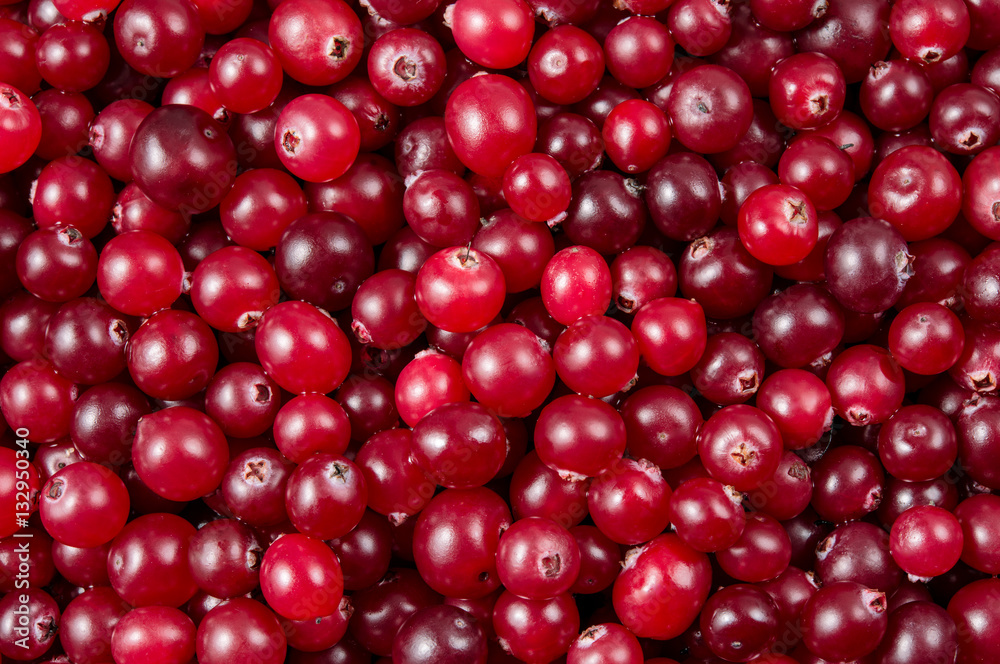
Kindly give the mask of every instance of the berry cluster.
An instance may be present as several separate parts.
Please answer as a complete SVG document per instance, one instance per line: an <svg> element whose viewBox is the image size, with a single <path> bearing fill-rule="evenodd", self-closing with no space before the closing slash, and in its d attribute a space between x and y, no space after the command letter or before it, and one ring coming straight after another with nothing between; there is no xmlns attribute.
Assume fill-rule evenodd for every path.
<svg viewBox="0 0 1000 664"><path fill-rule="evenodd" d="M643 664L978 664L1000 660L1000 242L1000 0L0 0L0 652L5 663L136 664Z"/></svg>

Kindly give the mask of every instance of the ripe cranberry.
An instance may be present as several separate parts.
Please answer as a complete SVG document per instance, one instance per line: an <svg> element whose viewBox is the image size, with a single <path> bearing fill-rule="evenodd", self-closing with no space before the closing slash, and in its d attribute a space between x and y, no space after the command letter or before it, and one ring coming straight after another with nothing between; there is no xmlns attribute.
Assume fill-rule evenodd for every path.
<svg viewBox="0 0 1000 664"><path fill-rule="evenodd" d="M212 60L209 69L212 90L223 107L233 113L255 113L268 107L276 98L281 89L283 75L276 54L268 45L254 39L238 38L224 44Z"/></svg>
<svg viewBox="0 0 1000 664"><path fill-rule="evenodd" d="M257 327L255 345L262 366L281 387L291 392L299 394L310 392L326 393L332 391L344 381L350 368L350 346L345 335L327 313L303 302L285 302L270 308Z"/></svg>
<svg viewBox="0 0 1000 664"><path fill-rule="evenodd" d="M975 569L988 573L1000 568L1000 560L993 545L997 537L996 522L991 519L1000 511L1000 500L990 494L980 494L966 499L955 508L954 513L962 527L963 535L963 546L961 560Z"/></svg>
<svg viewBox="0 0 1000 664"><path fill-rule="evenodd" d="M626 557L623 568L614 584L612 595L615 612L625 626L640 638L670 639L681 635L697 617L709 595L711 584L711 568L707 554L696 552L674 534L663 534L639 548L632 549ZM668 597L670 601L656 600Z"/></svg>
<svg viewBox="0 0 1000 664"><path fill-rule="evenodd" d="M596 526L613 541L623 544L638 544L649 540L663 532L669 524L670 515L667 508L671 497L671 492L658 467L646 460L623 459L611 468L595 478L588 492L588 505L590 514Z"/></svg>
<svg viewBox="0 0 1000 664"><path fill-rule="evenodd" d="M593 36L574 25L557 25L539 38L528 55L528 74L532 85L541 97L556 104L572 104L582 101L596 89L604 73L605 57L601 46Z"/></svg>
<svg viewBox="0 0 1000 664"><path fill-rule="evenodd" d="M830 3L824 16L814 21L795 35L798 50L822 53L833 59L842 71L846 81L852 83L861 81L867 73L871 64L886 58L892 45L890 34L886 28L889 24L891 7L873 0L863 0L859 2L843 3Z"/></svg>
<svg viewBox="0 0 1000 664"><path fill-rule="evenodd" d="M821 581L826 585L842 581L852 581L888 593L894 592L900 585L903 579L903 573L891 556L889 534L878 526L862 521L854 521L839 526L817 546L815 570Z"/></svg>
<svg viewBox="0 0 1000 664"><path fill-rule="evenodd" d="M553 352L557 372L561 380L569 387L580 394L602 398L625 388L635 377L639 362L639 349L634 337L624 325L610 318L602 316L588 316L578 320L568 327L557 339Z"/></svg>
<svg viewBox="0 0 1000 664"><path fill-rule="evenodd" d="M541 411L534 433L536 451L544 464L565 476L595 477L620 461L625 448L625 429L623 421L616 410L602 401L577 395L566 395L551 402Z"/></svg>
<svg viewBox="0 0 1000 664"><path fill-rule="evenodd" d="M194 500L215 490L222 480L229 458L229 448L224 434L215 421L203 413L188 407L179 406L143 416L137 424L132 454L133 462L142 481L157 494L169 500L179 501Z"/></svg>
<svg viewBox="0 0 1000 664"><path fill-rule="evenodd" d="M626 18L613 27L603 41L607 70L615 79L624 85L634 88L642 88L655 84L667 74L673 61L674 51L674 42L666 26L650 16L632 16Z"/></svg>
<svg viewBox="0 0 1000 664"><path fill-rule="evenodd" d="M532 10L524 0L502 0L493 4L482 0L459 0L449 10L449 21L456 44L469 59L481 65L494 69L506 69L518 65L527 57L534 32Z"/></svg>
<svg viewBox="0 0 1000 664"><path fill-rule="evenodd" d="M893 558L905 572L916 577L932 577L945 573L957 563L962 553L963 543L963 530L957 518L951 513L941 508L933 506L922 506L909 509L898 517L893 524L890 536L890 550Z"/></svg>
<svg viewBox="0 0 1000 664"><path fill-rule="evenodd" d="M216 606L205 615L197 629L196 644L197 661L207 664L221 664L255 657L261 664L279 664L285 660L287 645L286 636L273 612L261 603L251 599L238 597Z"/></svg>
<svg viewBox="0 0 1000 664"><path fill-rule="evenodd" d="M129 373L136 385L146 394L153 398L167 400L180 400L192 397L206 387L217 369L219 355L218 346L210 327L200 317L185 311L168 309L159 312L146 320L132 336L126 348L126 359Z"/></svg>
<svg viewBox="0 0 1000 664"><path fill-rule="evenodd" d="M191 213L204 212L218 205L232 187L236 174L236 151L231 140L224 130L209 114L198 108L186 105L168 105L154 110L137 126L130 148L131 171L135 181L154 202L168 209ZM116 23L123 15L118 13Z"/></svg>
<svg viewBox="0 0 1000 664"><path fill-rule="evenodd" d="M537 452L531 450L518 463L511 478L510 497L513 515L517 519L532 517L544 517L553 521L566 528L577 526L588 514L587 493L590 484L588 480L564 478L544 464L539 458Z"/></svg>
<svg viewBox="0 0 1000 664"><path fill-rule="evenodd" d="M127 64L142 74L155 77L170 78L191 68L196 62L204 44L205 34L198 11L194 3L181 0L170 0L162 5L148 0L125 0L117 10L114 20L114 37L120 54ZM117 3L111 0L105 3L79 3L84 4L106 5L97 10L106 16ZM72 12L66 17L80 20L92 20L96 12L91 10L82 15ZM60 4L69 5L75 4L60 0Z"/></svg>
<svg viewBox="0 0 1000 664"><path fill-rule="evenodd" d="M333 2L321 2L317 0L294 0L280 9L276 7L269 21L267 38L284 71L294 79L306 85L313 86L329 85L345 78L360 63L364 41L361 22L348 4L340 0Z"/></svg>
<svg viewBox="0 0 1000 664"><path fill-rule="evenodd" d="M355 461L362 471L368 491L368 506L377 513L387 516L395 523L400 523L420 512L434 495L435 484L410 456L411 432L405 429L391 429L372 436L358 451Z"/></svg>
<svg viewBox="0 0 1000 664"><path fill-rule="evenodd" d="M1000 149L987 149L975 157L966 169L963 175L964 194L962 212L974 229L991 239L1000 239L1000 188L990 175L1000 159Z"/></svg>
<svg viewBox="0 0 1000 664"><path fill-rule="evenodd" d="M954 621L942 607L921 599L890 610L887 628L883 641L875 654L888 664L900 664L914 659L918 654L945 659L955 658L958 650L958 636Z"/></svg>
<svg viewBox="0 0 1000 664"><path fill-rule="evenodd" d="M112 643L114 630L121 618L128 613L132 612L132 608L107 586L105 577L105 585L92 588L75 597L65 607L59 627L59 640L67 655L82 662L91 662L112 657Z"/></svg>
<svg viewBox="0 0 1000 664"><path fill-rule="evenodd" d="M418 271L415 288L416 302L425 318L437 327L452 332L471 332L484 326L499 313L504 299L505 285L502 271L494 260L482 252L466 247L452 247L440 251L428 258Z"/></svg>
<svg viewBox="0 0 1000 664"><path fill-rule="evenodd" d="M192 597L197 588L192 576L188 560L189 542L196 531L193 526L180 517L170 514L152 514L142 516L127 524L113 541L108 555L107 564L112 587L123 600L135 607L157 605L178 607Z"/></svg>
<svg viewBox="0 0 1000 664"><path fill-rule="evenodd" d="M35 588L26 588L20 591L6 594L0 603L0 653L11 658L40 658L54 645L60 626L60 610L55 600L43 590Z"/></svg>
<svg viewBox="0 0 1000 664"><path fill-rule="evenodd" d="M760 349L768 359L782 367L793 368L805 367L817 358L833 350L843 339L845 327L843 312L836 302L824 289L808 284L797 284L764 299L753 314L753 329Z"/></svg>
<svg viewBox="0 0 1000 664"><path fill-rule="evenodd" d="M671 297L654 299L641 308L633 320L631 330L637 341L640 353L651 369L664 376L678 376L694 368L704 352L707 342L707 330L704 311L697 301Z"/></svg>
<svg viewBox="0 0 1000 664"><path fill-rule="evenodd" d="M50 162L43 168L34 183L31 200L34 217L39 228L47 228L55 226L72 226L89 239L99 234L107 223L114 201L114 192L111 180L102 168L90 161L72 157L64 157Z"/></svg>
<svg viewBox="0 0 1000 664"><path fill-rule="evenodd" d="M961 410L956 422L959 446L959 461L962 467L973 480L986 487L993 488L1000 484L1000 477L988 461L993 450L1000 421L1000 410L991 398L980 399Z"/></svg>
<svg viewBox="0 0 1000 664"><path fill-rule="evenodd" d="M572 180L586 172L596 169L601 164L604 154L604 147L600 129L589 118L573 113L559 113L540 124L537 136L536 151L544 153L556 159L563 167Z"/></svg>
<svg viewBox="0 0 1000 664"><path fill-rule="evenodd" d="M556 597L569 590L580 572L580 551L575 539L566 529L546 519L539 517L529 517L515 522L503 533L497 549L497 570L501 581L507 590L526 599L542 600Z"/></svg>
<svg viewBox="0 0 1000 664"><path fill-rule="evenodd" d="M501 177L515 158L532 151L537 133L537 121L532 102L523 87L510 78L502 75L489 74L474 77L460 84L452 93L448 99L444 117L448 139L462 163L475 172L488 177ZM483 0L465 0L470 5L482 4ZM504 0L523 4L524 0Z"/></svg>
<svg viewBox="0 0 1000 664"><path fill-rule="evenodd" d="M732 70L718 65L701 65L679 76L674 82L667 104L667 110L673 122L674 135L686 148L701 153L715 153L734 148L750 126L753 116L752 100L746 83Z"/></svg>
<svg viewBox="0 0 1000 664"><path fill-rule="evenodd" d="M275 148L283 165L295 175L309 182L326 182L344 175L357 157L360 146L360 129L357 121L347 107L332 97L316 94L308 94L299 97L288 103L280 113L275 129Z"/></svg>
<svg viewBox="0 0 1000 664"><path fill-rule="evenodd" d="M247 449L231 458L223 476L220 493L226 508L235 516L247 524L258 528L277 525L287 521L286 499L286 487L293 466L272 447Z"/></svg>
<svg viewBox="0 0 1000 664"><path fill-rule="evenodd" d="M933 90L930 79L919 65L908 60L900 59L886 62L882 61L873 64L861 87L859 99L865 117L875 126L886 131L900 132L912 128L927 117L933 98Z"/></svg>
<svg viewBox="0 0 1000 664"><path fill-rule="evenodd" d="M830 450L812 466L814 489L812 506L822 518L835 523L858 519L875 510L882 500L884 489L884 472L876 456L863 448L852 445L844 445Z"/></svg>
<svg viewBox="0 0 1000 664"><path fill-rule="evenodd" d="M682 255L678 269L680 290L685 297L695 299L704 309L706 315L715 318L734 318L750 313L768 294L773 278L773 272L771 268L752 256L742 244L737 229L721 227L690 243Z"/></svg>
<svg viewBox="0 0 1000 664"><path fill-rule="evenodd" d="M1000 134L1000 125L996 121L997 113L1000 108L1000 96L991 90L972 84L959 82L949 86L937 94L931 109L929 122L931 133L935 142L948 152L961 155L975 155L994 145Z"/></svg>
<svg viewBox="0 0 1000 664"><path fill-rule="evenodd" d="M324 542L296 533L281 536L267 549L260 570L262 592L270 607L278 614L292 620L315 619L335 613L342 597L343 579L339 563L335 554Z"/></svg>
<svg viewBox="0 0 1000 664"><path fill-rule="evenodd" d="M969 12L964 3L956 0L948 0L938 3L929 3L918 0L903 0L898 5L894 4L890 15L889 31L893 44L905 58L932 64L952 57L965 45L970 33L970 23Z"/></svg>
<svg viewBox="0 0 1000 664"><path fill-rule="evenodd" d="M843 581L824 586L810 598L804 607L801 622L805 646L817 656L834 661L845 661L863 657L876 649L887 628L886 598L884 593L870 589L852 581Z"/></svg>
<svg viewBox="0 0 1000 664"><path fill-rule="evenodd" d="M825 256L825 271L831 293L845 308L861 313L875 313L883 311L894 304L900 297L907 281L913 272L912 255L908 253L905 239L899 231L886 221L869 217L861 217L839 227L830 237Z"/></svg>
<svg viewBox="0 0 1000 664"><path fill-rule="evenodd" d="M34 231L25 237L18 248L15 260L17 277L27 290L40 299L52 302L67 302L81 296L90 289L99 271L99 260L93 245L79 230L71 226L56 226Z"/></svg>
<svg viewBox="0 0 1000 664"><path fill-rule="evenodd" d="M415 28L400 28L386 33L377 38L369 51L367 67L371 82L376 91L391 103L404 107L417 106L429 101L440 89L446 78L446 68L445 53L436 39L427 33Z"/></svg>
<svg viewBox="0 0 1000 664"><path fill-rule="evenodd" d="M924 240L939 234L953 222L958 214L962 203L962 190L959 174L946 158L930 147L911 146L899 149L882 160L873 173L868 190L869 207L875 215L892 223L903 235L907 241ZM920 191L919 199L915 199L913 193Z"/></svg>
<svg viewBox="0 0 1000 664"><path fill-rule="evenodd" d="M333 539L347 534L358 524L364 513L368 492L364 475L359 467L344 457L319 452L311 456L296 468L289 477L285 491L285 501L289 519L298 531L318 539ZM329 615L333 610L307 616L281 614L293 619L303 619L317 615Z"/></svg>
<svg viewBox="0 0 1000 664"><path fill-rule="evenodd" d="M777 118L785 125L795 129L810 129L820 127L835 119L843 109L846 91L844 74L833 58L818 52L798 53L782 61L776 65L769 84L769 94L771 106Z"/></svg>
<svg viewBox="0 0 1000 664"><path fill-rule="evenodd" d="M79 387L61 375L45 360L34 359L21 362L8 369L0 381L0 409L7 424L12 430L25 429L29 432L23 437L34 443L52 443L69 434L74 406L79 394Z"/></svg>
<svg viewBox="0 0 1000 664"><path fill-rule="evenodd" d="M575 246L558 252L547 264L542 279L541 290L546 309L553 318L566 326L584 316L604 314L610 304L611 290L611 277L609 268L601 256L594 250L584 246Z"/></svg>
<svg viewBox="0 0 1000 664"><path fill-rule="evenodd" d="M763 590L748 584L734 584L718 591L708 599L701 615L699 625L707 646L718 656L724 656L727 661L744 660L766 651L778 637L779 619L778 608L773 599Z"/></svg>
<svg viewBox="0 0 1000 664"><path fill-rule="evenodd" d="M397 633L393 642L393 660L402 664L417 664L424 661L429 657L441 662L453 661L474 664L486 664L488 651L486 631L480 621L463 609L453 606L442 605L420 609L408 618Z"/></svg>
<svg viewBox="0 0 1000 664"><path fill-rule="evenodd" d="M501 583L497 573L496 553L501 535L511 524L510 513L504 501L489 489L479 487L470 489L448 489L433 498L417 519L413 542L414 558L420 575L432 589L449 596L471 598L482 597L497 589Z"/></svg>

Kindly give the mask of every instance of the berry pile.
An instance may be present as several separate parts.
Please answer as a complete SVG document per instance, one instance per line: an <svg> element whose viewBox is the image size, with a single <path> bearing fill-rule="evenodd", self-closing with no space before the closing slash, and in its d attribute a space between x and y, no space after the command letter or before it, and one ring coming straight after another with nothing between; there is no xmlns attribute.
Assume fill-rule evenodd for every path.
<svg viewBox="0 0 1000 664"><path fill-rule="evenodd" d="M975 664L1000 662L1000 246L1000 66L999 0L122 0L0 0L0 652L4 662L95 664L643 664Z"/></svg>

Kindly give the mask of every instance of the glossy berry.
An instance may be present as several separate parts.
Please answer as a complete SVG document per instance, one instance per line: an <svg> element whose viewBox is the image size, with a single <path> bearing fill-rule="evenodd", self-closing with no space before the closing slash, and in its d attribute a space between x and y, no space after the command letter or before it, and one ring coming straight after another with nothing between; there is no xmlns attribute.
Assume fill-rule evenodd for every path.
<svg viewBox="0 0 1000 664"><path fill-rule="evenodd" d="M121 530L127 519L129 508L129 497L123 482L108 469L90 462L82 462L69 465L51 477L41 489L39 504L39 511L46 530L53 538L65 545L83 548L95 547L111 541Z"/></svg>
<svg viewBox="0 0 1000 664"><path fill-rule="evenodd" d="M452 247L440 251L428 258L418 272L415 287L416 302L421 312L429 322L442 329L453 332L471 332L484 326L499 313L504 300L505 284L502 271L494 260L480 251L466 247Z"/></svg>
<svg viewBox="0 0 1000 664"><path fill-rule="evenodd" d="M339 606L342 595L343 578L339 563L333 551L324 542L296 533L281 536L266 550L260 571L261 589L268 604L278 615L295 620L313 619L332 614Z"/></svg>
<svg viewBox="0 0 1000 664"><path fill-rule="evenodd" d="M566 529L551 521L540 517L529 517L515 522L504 532L497 549L497 569L501 582L507 590L527 599L550 599L568 591L576 580L580 570L580 551L575 539Z"/></svg>
<svg viewBox="0 0 1000 664"><path fill-rule="evenodd" d="M137 425L132 457L137 471L145 484L161 497L177 501L194 500L211 492L219 486L228 461L229 448L222 430L210 417L189 407L182 406L159 411L141 418Z"/></svg>
<svg viewBox="0 0 1000 664"><path fill-rule="evenodd" d="M643 546L632 550L626 558L622 570L613 586L612 598L616 614L621 618L623 625L639 637L663 639L675 638L684 632L699 614L710 592L711 580L711 567L707 555L695 551L674 534L663 534ZM661 593L670 593L672 602L652 602L652 598Z"/></svg>
<svg viewBox="0 0 1000 664"><path fill-rule="evenodd" d="M493 3L482 0L460 0L452 7L449 21L456 44L469 59L478 64L494 69L506 69L516 66L527 57L534 32L533 19L530 6L523 0L502 0Z"/></svg>
<svg viewBox="0 0 1000 664"><path fill-rule="evenodd" d="M507 451L507 440L501 422L478 403L461 402L439 406L418 421L412 430L411 457L438 484L451 488L465 489L483 485L495 476L503 464Z"/></svg>
<svg viewBox="0 0 1000 664"><path fill-rule="evenodd" d="M922 506L911 508L899 516L893 524L890 536L890 551L894 560L906 572L916 577L932 577L944 573L953 567L961 556L964 541L962 528L957 518L951 513L941 508L933 506Z"/></svg>
<svg viewBox="0 0 1000 664"><path fill-rule="evenodd" d="M274 143L278 155L285 167L295 175L309 182L327 182L343 175L353 163L360 147L360 131L357 121L347 107L335 99L323 95L314 94L300 96L286 105L279 116L275 129Z"/></svg>
<svg viewBox="0 0 1000 664"><path fill-rule="evenodd" d="M474 77L460 84L448 98L444 119L448 138L460 161L473 171L487 177L500 177L516 157L532 152L537 130L537 121L531 100L523 88L512 79L501 75L489 74ZM466 0L470 4L487 4L480 0ZM523 0L504 0L524 5Z"/></svg>
<svg viewBox="0 0 1000 664"><path fill-rule="evenodd" d="M804 642L809 651L827 660L842 661L859 658L875 650L887 628L887 610L885 594L850 581L843 581L823 587L806 602L801 619Z"/></svg>

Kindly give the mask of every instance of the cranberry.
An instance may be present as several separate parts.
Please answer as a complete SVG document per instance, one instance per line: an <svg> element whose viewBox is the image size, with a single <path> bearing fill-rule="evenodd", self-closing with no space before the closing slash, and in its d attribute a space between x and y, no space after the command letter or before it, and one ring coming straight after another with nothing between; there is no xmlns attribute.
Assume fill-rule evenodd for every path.
<svg viewBox="0 0 1000 664"><path fill-rule="evenodd" d="M884 593L867 588L855 582L843 581L823 587L809 599L804 608L801 621L805 644L809 651L825 659L845 661L862 657L875 650L887 628L886 598Z"/></svg>
<svg viewBox="0 0 1000 664"><path fill-rule="evenodd" d="M346 337L329 315L313 306L302 302L285 302L272 307L259 323L255 337L255 346L263 367L280 386L293 393L317 392L322 393L330 392L343 382L350 368L350 347Z"/></svg>
<svg viewBox="0 0 1000 664"><path fill-rule="evenodd" d="M295 175L309 182L326 182L344 175L353 163L360 147L360 129L357 121L348 108L334 98L316 94L310 94L299 97L288 103L280 113L275 129L274 144L283 165Z"/></svg>
<svg viewBox="0 0 1000 664"><path fill-rule="evenodd" d="M572 596L566 593L544 600L523 599L506 590L498 599L493 611L493 624L500 642L505 651L523 661L550 661L566 653L579 630L580 620L579 613Z"/></svg>
<svg viewBox="0 0 1000 664"><path fill-rule="evenodd" d="M1000 189L989 176L1000 155L1000 150L987 149L973 159L963 174L963 184L965 191L962 210L964 215L973 228L991 239L1000 238Z"/></svg>
<svg viewBox="0 0 1000 664"><path fill-rule="evenodd" d="M38 298L51 302L67 302L81 296L90 289L99 273L100 265L94 246L79 230L72 226L55 226L31 232L19 245L15 261L17 276L26 289Z"/></svg>
<svg viewBox="0 0 1000 664"><path fill-rule="evenodd" d="M430 35L415 28L400 28L380 36L372 46L368 58L368 72L374 89L391 103L404 107L420 105L430 100L438 91L444 82L446 73L445 54L439 43Z"/></svg>
<svg viewBox="0 0 1000 664"><path fill-rule="evenodd" d="M57 226L72 226L89 238L97 236L107 223L114 201L114 193L110 179L101 167L90 161L72 157L65 157L52 161L43 168L34 184L32 200L33 212L39 229Z"/></svg>
<svg viewBox="0 0 1000 664"><path fill-rule="evenodd" d="M197 587L193 579L188 560L189 541L196 531L193 526L180 517L169 514L152 514L137 518L125 526L112 543L107 562L111 585L121 598L133 606L179 606L192 597Z"/></svg>
<svg viewBox="0 0 1000 664"><path fill-rule="evenodd" d="M594 37L574 25L558 25L544 34L536 42L528 55L528 75L533 86L544 99L557 104L573 104L583 100L596 89L604 73L605 55L600 45Z"/></svg>
<svg viewBox="0 0 1000 664"><path fill-rule="evenodd" d="M448 138L459 159L474 172L491 177L501 177L515 158L532 151L536 139L537 121L532 103L524 88L507 76L488 74L472 78L460 84L449 97L445 113L445 124ZM465 0L470 5L480 4L483 0ZM504 0L508 2L523 4L523 0Z"/></svg>
<svg viewBox="0 0 1000 664"><path fill-rule="evenodd" d="M970 24L969 13L964 3L953 0L933 4L916 0L905 0L898 5L894 4L890 15L889 32L894 45L904 57L932 64L952 57L965 45L970 33Z"/></svg>
<svg viewBox="0 0 1000 664"><path fill-rule="evenodd" d="M228 460L229 448L222 431L212 418L192 408L179 406L143 416L137 423L132 458L139 476L145 484L161 497L176 501L193 500L214 491L222 480Z"/></svg>
<svg viewBox="0 0 1000 664"><path fill-rule="evenodd" d="M195 107L183 105L171 105L155 109L137 126L130 149L131 170L135 181L153 201L169 209L191 212L203 212L220 203L234 183L236 168L236 152L232 142L223 129L210 115Z"/></svg>
<svg viewBox="0 0 1000 664"><path fill-rule="evenodd" d="M800 51L817 52L827 55L835 61L843 73L845 80L852 83L863 80L871 64L886 58L892 45L890 33L887 27L890 21L891 6L874 0L861 0L856 2L843 3L831 2L825 15L811 23L795 35L797 46Z"/></svg>
<svg viewBox="0 0 1000 664"><path fill-rule="evenodd" d="M497 573L496 554L501 535L511 524L510 512L503 500L489 489L480 487L469 489L448 489L434 497L417 519L413 550L416 564L422 578L437 591L450 596L472 598L482 597L497 589L501 583Z"/></svg>
<svg viewBox="0 0 1000 664"><path fill-rule="evenodd" d="M393 641L393 660L403 664L416 664L431 656L436 661L475 664L486 664L488 648L485 628L471 614L458 607L443 605L419 609L402 624Z"/></svg>
<svg viewBox="0 0 1000 664"><path fill-rule="evenodd" d="M484 326L499 313L503 303L505 284L502 271L495 261L484 253L468 247L452 247L440 251L428 258L418 271L415 288L416 302L421 312L429 322L442 329L452 332L471 332Z"/></svg>
<svg viewBox="0 0 1000 664"><path fill-rule="evenodd" d="M697 617L709 595L711 583L711 567L707 556L692 549L675 534L663 534L641 547L631 550L626 557L622 571L615 581L612 593L614 607L623 624L639 637L662 639L674 638L682 634Z"/></svg>
<svg viewBox="0 0 1000 664"><path fill-rule="evenodd" d="M875 510L882 501L884 488L884 472L876 456L863 448L851 445L844 445L830 450L812 466L814 489L812 506L822 518L834 522L839 522L858 519Z"/></svg>
<svg viewBox="0 0 1000 664"><path fill-rule="evenodd" d="M200 317L185 311L167 309L147 319L132 336L126 348L126 360L129 373L138 388L153 398L168 400L180 400L192 397L206 387L214 374L218 363L219 351L210 327Z"/></svg>
<svg viewBox="0 0 1000 664"><path fill-rule="evenodd" d="M243 658L255 658L263 664L278 664L284 661L287 647L287 640L279 622L270 609L255 600L238 597L218 605L209 611L198 626L196 638L196 652L198 661L207 664L221 664Z"/></svg>
<svg viewBox="0 0 1000 664"><path fill-rule="evenodd" d="M666 26L650 16L632 16L623 20L612 28L603 43L608 71L616 80L629 87L642 88L654 84L666 75L673 61L674 43Z"/></svg>
<svg viewBox="0 0 1000 664"><path fill-rule="evenodd" d="M874 171L868 190L870 208L875 215L892 223L908 241L924 240L939 234L953 222L958 214L962 203L962 191L959 174L946 158L930 147L911 146L897 150L881 161ZM913 191L921 191L919 201L913 198Z"/></svg>
<svg viewBox="0 0 1000 664"><path fill-rule="evenodd" d="M329 85L345 78L358 64L362 58L363 36L361 23L348 4L340 0L328 3L315 0L294 0L280 9L276 8L269 21L268 39L285 72L297 81L310 86Z"/></svg>
<svg viewBox="0 0 1000 664"><path fill-rule="evenodd" d="M707 325L703 309L696 301L670 297L653 299L641 308L633 320L631 330L637 341L641 355L652 370L666 376L676 376L688 372L697 364L707 346Z"/></svg>
<svg viewBox="0 0 1000 664"><path fill-rule="evenodd" d="M0 602L1 615L0 624L0 653L10 658L38 658L45 654L54 644L60 627L60 610L55 600L45 591L35 588L26 588L22 591L7 593Z"/></svg>
<svg viewBox="0 0 1000 664"><path fill-rule="evenodd" d="M646 460L625 459L595 478L588 492L588 504L591 517L597 527L613 541L623 544L638 544L649 540L664 531L669 523L670 515L667 508L671 497L671 492L658 467Z"/></svg>
<svg viewBox="0 0 1000 664"><path fill-rule="evenodd" d="M825 271L831 292L845 308L861 313L877 313L891 306L898 300L909 277L913 273L912 259L903 236L898 230L886 221L868 217L862 217L846 223L833 232L828 243L825 258Z"/></svg>
<svg viewBox="0 0 1000 664"><path fill-rule="evenodd" d="M773 278L773 272L771 268L754 257L741 243L737 229L721 227L690 243L682 255L678 270L680 291L686 297L695 299L704 309L705 314L713 318L734 318L750 313L768 294Z"/></svg>

